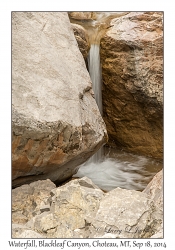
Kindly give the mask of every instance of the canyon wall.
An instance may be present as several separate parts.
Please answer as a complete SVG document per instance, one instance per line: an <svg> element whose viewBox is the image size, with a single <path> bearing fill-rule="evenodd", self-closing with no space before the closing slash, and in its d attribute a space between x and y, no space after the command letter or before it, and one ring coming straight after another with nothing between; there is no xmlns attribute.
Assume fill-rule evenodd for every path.
<svg viewBox="0 0 175 250"><path fill-rule="evenodd" d="M138 154L142 154L161 159L163 156L163 12L132 12L124 16L112 20L106 33L101 40L101 57L103 85L103 110L104 118L109 136L109 144L114 145L121 148Z"/></svg>
<svg viewBox="0 0 175 250"><path fill-rule="evenodd" d="M36 180L49 178L53 181L60 183L72 176L75 172L77 166L85 161L107 141L107 134L105 125L93 97L92 84L83 59L74 36L67 13L61 12L13 12L12 15L12 178L14 187Z"/></svg>

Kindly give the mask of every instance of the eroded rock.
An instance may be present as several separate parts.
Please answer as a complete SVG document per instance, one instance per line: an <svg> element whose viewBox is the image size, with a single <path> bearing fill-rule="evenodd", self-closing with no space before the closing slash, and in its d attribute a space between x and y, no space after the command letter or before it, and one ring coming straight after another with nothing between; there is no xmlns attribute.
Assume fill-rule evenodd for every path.
<svg viewBox="0 0 175 250"><path fill-rule="evenodd" d="M161 228L162 218L163 220L163 214L161 210L157 207L155 205L153 201L147 197L147 195L141 192L133 190L129 190L118 188L116 188L105 195L101 201L100 206L93 220L90 225L85 231L89 230L89 237L98 238L102 238L107 234L113 234L109 237L122 238L148 238L150 237Z"/></svg>
<svg viewBox="0 0 175 250"><path fill-rule="evenodd" d="M74 34L78 44L80 51L82 54L85 60L87 58L90 47L90 45L87 32L82 26L77 24L71 23L72 29L73 27Z"/></svg>
<svg viewBox="0 0 175 250"><path fill-rule="evenodd" d="M163 170L162 170L156 174L152 180L143 191L143 193L145 193L153 200L155 205L163 212ZM154 234L151 238L163 238L163 225L164 225L163 221L162 221L160 230Z"/></svg>
<svg viewBox="0 0 175 250"><path fill-rule="evenodd" d="M29 184L26 184L12 190L12 223L15 223L24 224L29 220L34 217L34 216L43 212L43 208L47 207L47 211L50 210L50 204L49 199L51 190L55 188L55 184L48 179L49 180L40 180Z"/></svg>
<svg viewBox="0 0 175 250"><path fill-rule="evenodd" d="M69 12L69 16L74 19L79 20L92 20L92 18L94 18L93 12Z"/></svg>
<svg viewBox="0 0 175 250"><path fill-rule="evenodd" d="M35 230L47 235L47 237L60 238L65 238L74 237L74 230L81 228L85 228L87 224L86 220L92 220L96 213L98 209L100 201L104 195L103 191L98 188L91 180L86 177L74 180L58 188L53 189L51 192L51 200L50 198L51 207L50 212L44 212L41 214L37 215L28 222L26 226L32 228L30 229Z"/></svg>
<svg viewBox="0 0 175 250"><path fill-rule="evenodd" d="M163 158L163 67L163 12L132 12L124 16L111 20L110 27L101 40L101 56L103 84L103 103L104 119L106 123L109 136L110 143L129 151L159 158Z"/></svg>
<svg viewBox="0 0 175 250"><path fill-rule="evenodd" d="M144 193L148 194L151 199L154 200L155 204L163 211L163 170L162 170L156 174L152 180L143 191L143 193Z"/></svg>
<svg viewBox="0 0 175 250"><path fill-rule="evenodd" d="M76 167L85 161L105 143L107 139L107 133L104 124L93 96L91 79L86 69L85 63L77 45L70 23L67 13L63 12L12 12L12 129L13 133L12 144L12 178L14 187L40 179L49 179L59 183L71 177L75 172Z"/></svg>
<svg viewBox="0 0 175 250"><path fill-rule="evenodd" d="M44 238L44 235L38 233L23 225L17 224L12 224L12 238ZM31 243L32 245L32 242Z"/></svg>
<svg viewBox="0 0 175 250"><path fill-rule="evenodd" d="M43 238L148 238L161 233L163 222L163 211L157 205L155 199L150 199L149 195L143 192L118 188L106 193L101 190L87 177L73 180L60 187L49 190L52 186L49 180L31 183L15 189L16 191L12 193L12 199L13 209L12 213L13 223L24 223L14 226L13 235L15 238L32 234L35 239L35 232L43 236ZM20 212L24 211L18 215L21 219L21 214L25 214L27 222L19 221L17 215L14 216L14 212ZM41 182L43 188L46 183L47 188L42 190L37 188ZM31 206L39 200L38 206ZM33 193L38 194L34 197ZM19 201L20 196L23 200ZM45 205L46 210L42 209Z"/></svg>

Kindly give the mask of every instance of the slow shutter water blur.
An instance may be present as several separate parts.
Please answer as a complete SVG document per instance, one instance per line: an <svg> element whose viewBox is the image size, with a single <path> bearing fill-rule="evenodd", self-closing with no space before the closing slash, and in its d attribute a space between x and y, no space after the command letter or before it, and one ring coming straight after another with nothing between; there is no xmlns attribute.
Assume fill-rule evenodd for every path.
<svg viewBox="0 0 175 250"><path fill-rule="evenodd" d="M90 158L87 162L80 166L79 170L73 177L80 177L86 176L90 178L95 184L105 191L109 191L117 187L128 189L132 189L142 191L147 185L151 180L156 173L161 170L163 165L161 161L157 161L151 158L139 155L129 153L115 149L105 147L102 148ZM101 13L100 12L96 14L96 19L85 22L77 21L76 22L82 25L86 29L88 33L91 46L88 57L88 68L89 72L92 82L92 86L94 93L95 99L99 109L101 116L103 114L102 105L102 78L100 60L100 39L109 25L111 19L118 16L126 14L123 12L115 12L111 13L107 12ZM75 22L73 19L72 22Z"/></svg>

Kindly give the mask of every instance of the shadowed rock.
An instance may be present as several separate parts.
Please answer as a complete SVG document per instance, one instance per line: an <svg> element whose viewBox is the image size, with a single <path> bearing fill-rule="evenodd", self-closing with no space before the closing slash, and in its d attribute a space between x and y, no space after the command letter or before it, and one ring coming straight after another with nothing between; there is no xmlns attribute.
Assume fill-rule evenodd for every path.
<svg viewBox="0 0 175 250"><path fill-rule="evenodd" d="M150 156L161 159L163 150L163 12L132 12L124 16L113 19L108 30L101 40L101 57L103 85L103 103L104 119L106 123L109 136L109 143L129 151Z"/></svg>

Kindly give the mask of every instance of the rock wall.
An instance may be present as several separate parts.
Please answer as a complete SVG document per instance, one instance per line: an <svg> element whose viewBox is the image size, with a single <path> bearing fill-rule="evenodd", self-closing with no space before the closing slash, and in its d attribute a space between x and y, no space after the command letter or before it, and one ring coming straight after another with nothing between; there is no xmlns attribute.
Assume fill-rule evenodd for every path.
<svg viewBox="0 0 175 250"><path fill-rule="evenodd" d="M101 117L93 96L91 80L87 71L83 57L80 52L71 27L67 13L61 12L12 12L12 129L13 133L12 144L12 171L13 187L36 180L49 178L53 181L61 182L67 179L73 175L77 166L85 161L107 141L107 134L105 125Z"/></svg>
<svg viewBox="0 0 175 250"><path fill-rule="evenodd" d="M12 191L12 236L16 238L23 238L28 237L39 238L147 238L154 237L158 234L158 238L163 238L162 232L163 216L162 205L154 198L159 195L162 204L162 197L156 187L159 186L157 178L153 179L154 184L151 189L153 196L149 194L150 187L149 185L146 192L142 192L117 188L107 193L100 190L87 176L80 179L73 180L60 187L56 188L50 180L37 181L28 185L24 185Z"/></svg>
<svg viewBox="0 0 175 250"><path fill-rule="evenodd" d="M146 155L161 159L163 156L163 73L163 12L132 12L124 16L113 19L108 30L101 40L101 56L103 84L103 103L104 119L107 126L109 137L109 142L112 144L132 152Z"/></svg>

